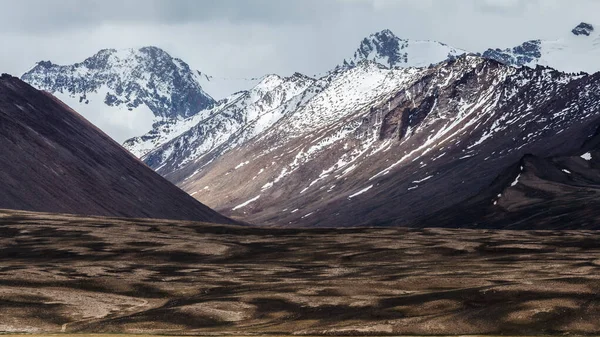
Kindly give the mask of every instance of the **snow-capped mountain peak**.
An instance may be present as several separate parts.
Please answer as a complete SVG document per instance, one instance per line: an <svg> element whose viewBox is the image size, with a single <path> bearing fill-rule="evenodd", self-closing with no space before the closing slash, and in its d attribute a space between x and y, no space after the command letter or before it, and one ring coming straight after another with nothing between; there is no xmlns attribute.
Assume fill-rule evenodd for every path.
<svg viewBox="0 0 600 337"><path fill-rule="evenodd" d="M81 62L70 65L58 65L48 61L39 62L29 71L23 75L22 79L35 87L52 93L79 112L118 141L145 132L150 129L153 123L168 118L184 118L189 117L204 109L212 107L215 103L212 97L205 92L198 81L196 73L183 61L172 57L162 49L150 46L137 49L104 49Z"/></svg>
<svg viewBox="0 0 600 337"><path fill-rule="evenodd" d="M561 38L552 41L542 40L533 40L527 41L520 45L512 48L500 49L499 48L486 50L481 56L492 59L508 65L520 67L523 66L534 67L539 64L567 72L578 72L582 71L590 73L600 71L600 65L597 61L600 56L600 33L594 29L594 27L591 23L582 22Z"/></svg>
<svg viewBox="0 0 600 337"><path fill-rule="evenodd" d="M441 62L449 58L464 54L464 50L456 49L439 42L434 41L401 39L388 29L383 30L372 34L362 40L353 57L343 62L342 67L351 67L356 66L361 60L370 60L381 64L389 68L398 67L422 67Z"/></svg>

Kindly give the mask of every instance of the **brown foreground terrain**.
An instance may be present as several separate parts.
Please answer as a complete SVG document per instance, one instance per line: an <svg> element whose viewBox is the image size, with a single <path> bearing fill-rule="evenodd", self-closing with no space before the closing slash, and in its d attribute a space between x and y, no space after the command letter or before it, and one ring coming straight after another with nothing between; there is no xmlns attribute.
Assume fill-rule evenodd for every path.
<svg viewBox="0 0 600 337"><path fill-rule="evenodd" d="M600 334L600 231L510 231L431 229L283 229L238 227L189 222L84 217L15 211L0 211L0 332L55 333L224 334L376 335L533 334Z"/></svg>

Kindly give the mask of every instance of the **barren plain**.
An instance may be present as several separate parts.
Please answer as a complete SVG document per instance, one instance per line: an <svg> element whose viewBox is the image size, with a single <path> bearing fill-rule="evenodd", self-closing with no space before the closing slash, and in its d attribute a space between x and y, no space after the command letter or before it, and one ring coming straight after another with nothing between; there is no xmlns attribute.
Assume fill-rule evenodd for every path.
<svg viewBox="0 0 600 337"><path fill-rule="evenodd" d="M7 333L120 333L192 335L485 335L600 334L600 233L592 231L526 231L377 228L320 229L260 228L179 221L90 217L0 210L0 331Z"/></svg>

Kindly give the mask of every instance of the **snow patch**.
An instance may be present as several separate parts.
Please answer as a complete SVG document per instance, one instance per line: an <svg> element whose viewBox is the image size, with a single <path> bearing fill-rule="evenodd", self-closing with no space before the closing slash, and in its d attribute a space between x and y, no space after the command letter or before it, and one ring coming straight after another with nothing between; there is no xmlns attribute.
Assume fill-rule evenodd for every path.
<svg viewBox="0 0 600 337"><path fill-rule="evenodd" d="M237 206L232 209L234 211L241 208L245 207L251 203L259 199L260 197L260 195L256 196L256 197L249 200Z"/></svg>
<svg viewBox="0 0 600 337"><path fill-rule="evenodd" d="M349 196L350 199L362 194L370 190L374 185L371 185L357 192L356 193Z"/></svg>
<svg viewBox="0 0 600 337"><path fill-rule="evenodd" d="M250 163L248 162L250 161L246 161L244 162L243 162L237 165L234 169L236 169L236 170Z"/></svg>
<svg viewBox="0 0 600 337"><path fill-rule="evenodd" d="M521 175L521 173L519 173L519 174L516 178L511 184L510 186L512 187L516 186L519 182Z"/></svg>
<svg viewBox="0 0 600 337"><path fill-rule="evenodd" d="M432 178L435 175L432 175L428 176L420 180L417 180L413 181L413 183L418 184L419 184Z"/></svg>

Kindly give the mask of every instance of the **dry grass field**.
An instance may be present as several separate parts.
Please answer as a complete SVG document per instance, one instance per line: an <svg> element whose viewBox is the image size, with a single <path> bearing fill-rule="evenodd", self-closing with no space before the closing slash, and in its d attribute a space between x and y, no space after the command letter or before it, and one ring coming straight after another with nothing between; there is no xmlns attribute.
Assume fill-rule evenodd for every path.
<svg viewBox="0 0 600 337"><path fill-rule="evenodd" d="M8 211L0 211L0 331L7 333L87 333L201 335L487 335L600 334L600 233L592 231L514 231L380 228L322 229L283 229L227 226L189 222L122 219Z"/></svg>

